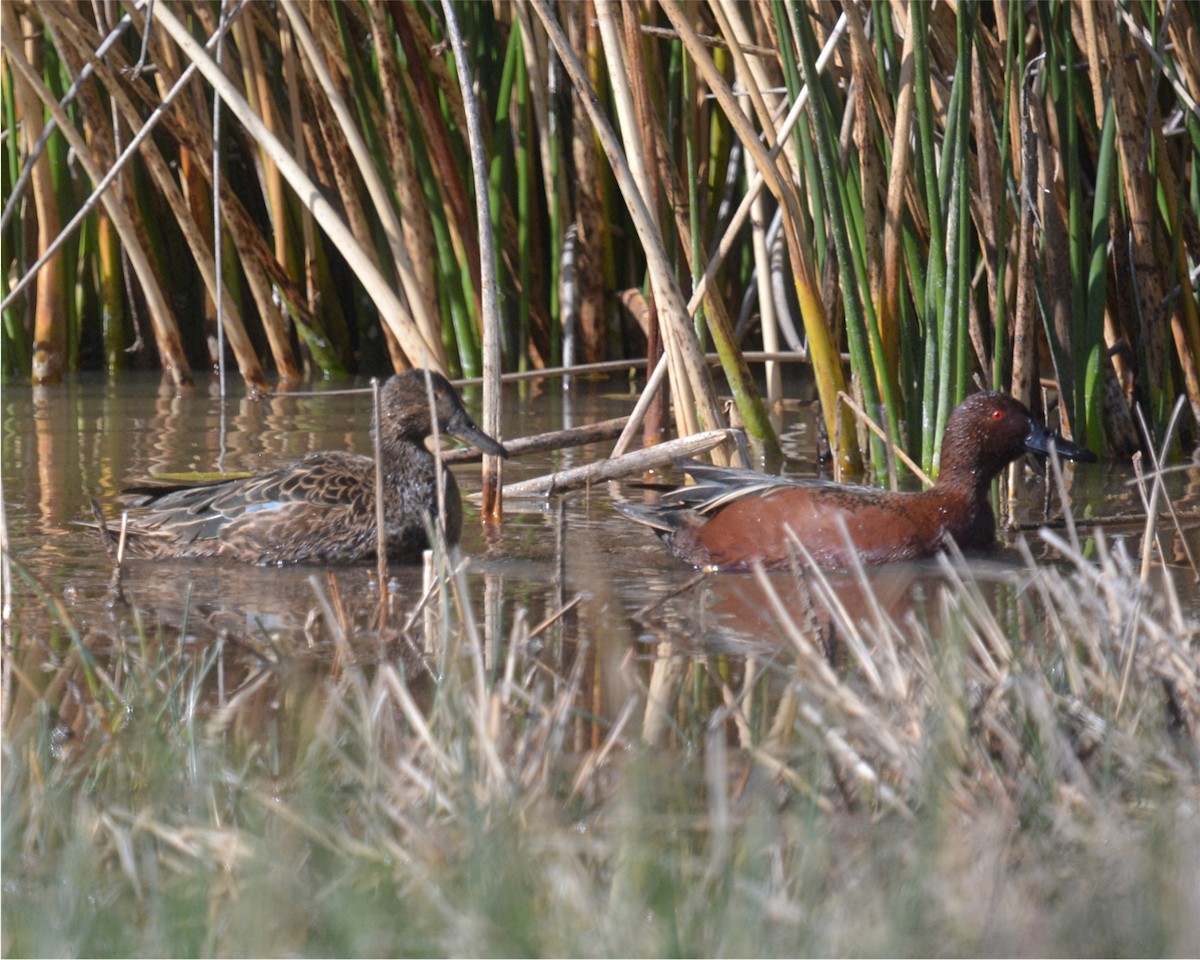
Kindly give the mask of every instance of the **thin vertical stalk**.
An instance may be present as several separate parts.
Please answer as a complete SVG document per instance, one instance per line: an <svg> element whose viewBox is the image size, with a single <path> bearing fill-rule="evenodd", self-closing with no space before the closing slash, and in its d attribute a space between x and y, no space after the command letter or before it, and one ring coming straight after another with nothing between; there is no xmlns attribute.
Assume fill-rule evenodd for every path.
<svg viewBox="0 0 1200 960"><path fill-rule="evenodd" d="M491 128L492 134L488 164L488 186L493 244L499 239L499 248L503 251L505 247L504 214L504 200L506 189L515 178L508 168L513 153L512 134L513 119L511 112L514 101L513 92L520 55L520 33L512 29L507 39ZM521 347L517 340L521 327L520 323L507 325L501 344L501 353L506 366L516 370Z"/></svg>
<svg viewBox="0 0 1200 960"><path fill-rule="evenodd" d="M1128 37L1122 38L1116 22L1117 8L1106 4L1096 4L1094 10L1102 55L1109 71L1116 122L1116 139L1123 190L1123 203L1128 212L1130 257L1135 285L1140 339L1137 354L1141 367L1141 380L1152 408L1158 413L1162 413L1167 380L1163 375L1166 368L1164 300L1165 286L1155 242L1153 187L1150 168L1146 162L1146 137L1150 126L1143 115L1145 96L1135 86L1143 66L1140 56L1131 64L1127 64Z"/></svg>
<svg viewBox="0 0 1200 960"><path fill-rule="evenodd" d="M212 150L211 159L212 181L213 252L217 339L217 361L219 396L223 403L227 394L225 355L225 313L223 301L224 284L222 218L220 200L221 176L221 99L214 90L212 112ZM223 35L217 42L214 57L217 68L221 68L225 43ZM227 20L227 0L220 0L220 19L222 26Z"/></svg>
<svg viewBox="0 0 1200 960"><path fill-rule="evenodd" d="M66 305L63 298L65 286L65 256L61 252L51 257L38 274L34 296L32 378L35 383L54 383L62 379L67 363ZM39 256L48 250L60 232L60 219L55 189L52 155L45 152L31 169L30 182L37 222L37 251ZM43 113L37 90L41 82L18 75L14 83L17 108L21 118L21 134L26 153L31 155L43 131ZM15 7L6 7L3 16L4 31L10 41L23 36L30 37L25 43L31 71L37 74L42 66L43 50L32 22L22 14L19 24Z"/></svg>
<svg viewBox="0 0 1200 960"><path fill-rule="evenodd" d="M388 581L389 573L386 525L384 503L384 457L382 449L384 428L381 401L381 388L378 378L372 378L371 383L373 408L374 468L374 487L377 575L379 583L379 630L387 628L388 602ZM441 466L439 461L437 465L439 475L437 483L441 486ZM431 421L436 425L437 417L431 410Z"/></svg>
<svg viewBox="0 0 1200 960"><path fill-rule="evenodd" d="M341 252L364 286L410 358L420 358L423 353L431 355L432 363L436 363L436 354L432 354L410 316L369 256L363 252L354 236L335 210L274 135L265 126L200 45L165 5L158 2L154 7L155 19L199 68L255 139L271 149L276 164Z"/></svg>
<svg viewBox="0 0 1200 960"><path fill-rule="evenodd" d="M922 395L922 431L921 464L928 472L932 469L937 438L936 423L938 404L940 333L938 322L946 297L946 245L941 218L943 207L938 181L934 136L934 124L931 92L932 80L929 61L929 33L927 4L917 2L909 4L909 29L914 35L913 57L914 73L913 81L917 122L917 138L925 205L929 215L929 240L924 302L920 309L925 329L924 385Z"/></svg>
<svg viewBox="0 0 1200 960"><path fill-rule="evenodd" d="M836 452L838 468L856 472L861 468L861 460L854 441L853 417L838 402L838 394L844 390L845 383L839 354L815 283L806 245L802 244L798 230L799 204L794 190L782 180L773 156L766 151L698 35L689 22L682 7L674 0L661 0L663 7L708 86L712 90L744 148L753 155L766 184L784 210L783 221L792 260L797 292L810 342L810 355L813 359L819 393L830 439Z"/></svg>
<svg viewBox="0 0 1200 960"><path fill-rule="evenodd" d="M1035 268L1037 259L1035 237L1035 192L1037 188L1038 148L1031 120L1035 94L1032 88L1038 83L1037 60L1027 64L1023 55L1018 58L1018 65L1021 69L1019 86L1020 108L1017 114L1020 124L1020 175L1016 299L1014 307L1013 339L1010 390L1013 396L1027 405L1032 402L1035 381L1036 337Z"/></svg>
<svg viewBox="0 0 1200 960"><path fill-rule="evenodd" d="M517 368L523 371L529 368L532 335L533 277L533 254L532 247L534 227L533 173L529 143L530 138L529 81L525 58L519 50L517 61L516 93L517 121L517 140L515 150L515 167L517 198L517 244L519 289L518 296L518 327Z"/></svg>
<svg viewBox="0 0 1200 960"><path fill-rule="evenodd" d="M1064 411L1068 411L1069 436L1083 437L1085 433L1087 400L1085 395L1083 368L1087 365L1089 331L1087 275L1090 267L1091 240L1084 223L1078 107L1083 106L1078 88L1076 48L1069 9L1064 8L1060 33L1063 52L1063 98L1059 104L1058 115L1061 138L1065 129L1065 149L1061 154L1066 179L1071 307L1070 315L1074 322L1065 325L1070 332L1070 344L1066 362L1070 364L1070 382L1060 382L1060 387L1069 393L1062 398Z"/></svg>
<svg viewBox="0 0 1200 960"><path fill-rule="evenodd" d="M454 54L465 113L475 191L476 213L480 252L483 342L483 431L493 437L501 437L501 397L500 382L501 364L500 321L494 243L488 186L488 174L478 104L474 96L471 73L452 0L441 0L446 29ZM484 454L482 469L482 517L486 523L498 523L503 518L501 458Z"/></svg>
<svg viewBox="0 0 1200 960"><path fill-rule="evenodd" d="M1018 35L1020 11L1020 4L1010 4L1008 10L1008 21L998 20L998 30L1002 27L1008 33L1004 46L1004 79L1002 116L999 124L1000 138L1000 174L1002 195L1011 189L1016 166L1013 150L1012 117L1020 89L1020 80L1023 70L1023 57L1021 53L1024 37ZM1003 391L1008 388L1009 358L1008 334L1009 328L1008 275L1009 255L1011 244L1008 238L1012 221L1011 205L998 197L996 287L993 316L994 330L992 368L992 389Z"/></svg>
<svg viewBox="0 0 1200 960"><path fill-rule="evenodd" d="M1104 393L1104 316L1107 295L1106 284L1110 215L1110 191L1115 172L1115 114L1112 101L1109 97L1105 106L1096 167L1091 234L1091 253L1086 282L1086 326L1077 355L1081 366L1077 376L1076 435L1093 450L1102 449L1104 433L1102 417Z"/></svg>
<svg viewBox="0 0 1200 960"><path fill-rule="evenodd" d="M100 198L113 221L141 283L149 306L161 359L178 386L190 382L191 372L184 353L177 325L158 281L158 272L141 242L129 211L106 192ZM0 37L0 42L8 54L10 63L51 112L89 178L99 184L104 175L92 158L91 151L62 108L42 83L13 38L19 32L6 29ZM8 16L8 7L0 5Z"/></svg>
<svg viewBox="0 0 1200 960"><path fill-rule="evenodd" d="M779 349L779 334L777 317L774 307L770 276L770 266L765 236L767 227L763 196L760 190L756 195L751 208L752 239L763 347L764 351L772 353ZM765 371L768 403L774 406L782 402L782 378L778 363L766 362ZM746 162L747 179L752 181L755 171L753 157L748 155Z"/></svg>
<svg viewBox="0 0 1200 960"><path fill-rule="evenodd" d="M883 291L879 311L880 333L890 370L900 383L901 359L912 352L903 350L903 332L906 328L901 315L901 293L905 275L903 249L905 226L905 198L907 193L915 199L919 196L912 188L912 127L914 116L914 91L912 57L914 38L913 31L907 29L901 53L895 116L895 127L892 138L882 246ZM911 370L905 370L910 374L903 382L921 381L911 376Z"/></svg>
<svg viewBox="0 0 1200 960"><path fill-rule="evenodd" d="M585 73L545 0L533 0L534 7L577 90L608 159L634 223L648 261L656 298L665 308L668 347L679 352L694 394L701 426L706 430L719 428L722 420L707 368L694 335L688 324L688 310L650 217L619 146L615 133L601 112Z"/></svg>
<svg viewBox="0 0 1200 960"><path fill-rule="evenodd" d="M102 334L106 370L112 373L124 369L126 356L125 349L125 304L121 282L121 253L116 232L109 217L101 211L97 217L98 264L101 302Z"/></svg>
<svg viewBox="0 0 1200 960"><path fill-rule="evenodd" d="M1172 264L1180 289L1180 297L1176 306L1170 307L1170 322L1177 355L1193 416L1200 422L1200 309L1191 279L1180 210L1181 202L1181 190L1169 165L1164 161L1159 167L1160 194L1168 242L1171 248ZM1167 152L1161 131L1154 131L1155 146L1161 156L1165 156Z"/></svg>
<svg viewBox="0 0 1200 960"><path fill-rule="evenodd" d="M561 122L554 98L559 80L559 72L553 58L547 56L544 30L537 29L526 3L518 3L513 6L522 36L523 63L537 138L537 150L547 222L546 247L542 252L542 262L547 273L547 314L551 318L548 363L556 366L562 359L562 329L557 320L560 316L561 267L563 254L563 196L565 189L560 171L562 138L560 134Z"/></svg>
<svg viewBox="0 0 1200 960"><path fill-rule="evenodd" d="M834 150L837 139L826 94L815 71L815 42L807 19L801 18L797 25L800 58L805 80L809 87L820 173L841 277L841 285L852 368L857 372L865 403L873 416L879 416L881 400L892 437L899 436L898 409L869 292L866 288L865 263L861 244L851 237L852 215L840 173L842 167ZM870 442L872 464L877 471L885 471L887 458L882 441L872 432Z"/></svg>
<svg viewBox="0 0 1200 960"><path fill-rule="evenodd" d="M943 172L950 171L949 182L942 199L949 204L945 251L946 255L942 294L933 316L940 315L941 329L938 339L936 416L933 439L934 443L931 464L935 473L940 460L941 438L951 409L960 401L965 390L966 345L969 341L966 293L970 277L969 248L969 151L968 147L971 63L973 49L971 5L965 2L960 4L956 21L958 50L951 102L952 129L948 129L943 158ZM939 208L930 207L931 225L939 219Z"/></svg>
<svg viewBox="0 0 1200 960"><path fill-rule="evenodd" d="M673 199L675 192L672 180L674 171L669 161L671 146L664 144L660 151L655 148L666 139L661 137L661 127L654 113L641 27L641 12L634 0L622 0L621 9L623 47L635 99L640 147L648 165L656 174L656 183L666 194L666 209L680 209ZM657 307L651 290L646 312L646 355L648 370L653 370L663 355L661 328ZM652 446L662 439L666 408L664 391L655 391L643 424L643 446ZM688 124L683 128L690 152L692 125ZM696 231L693 219L691 223L693 235Z"/></svg>

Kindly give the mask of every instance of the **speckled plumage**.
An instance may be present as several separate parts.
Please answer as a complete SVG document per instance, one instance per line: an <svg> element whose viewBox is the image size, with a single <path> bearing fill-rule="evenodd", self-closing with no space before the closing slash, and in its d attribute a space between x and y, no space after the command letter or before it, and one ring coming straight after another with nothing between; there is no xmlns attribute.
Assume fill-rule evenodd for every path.
<svg viewBox="0 0 1200 960"><path fill-rule="evenodd" d="M355 563L376 556L375 462L372 457L337 451L314 453L289 466L247 478L168 488L141 488L128 525L126 555L132 557L229 557L253 563ZM413 370L391 377L381 390L384 513L388 558L399 561L415 561L428 545L426 522L437 517L436 460L423 441L433 433L424 372ZM468 416L456 391L442 375L431 374L439 432L471 441L491 455L506 456L505 448L482 432ZM448 542L457 542L461 531L461 500L453 475L445 470L445 529Z"/></svg>
<svg viewBox="0 0 1200 960"><path fill-rule="evenodd" d="M928 557L943 549L952 538L962 549L992 547L996 533L989 495L991 480L1009 463L1024 452L1046 453L1052 437L1015 398L992 392L971 395L951 413L946 426L938 481L931 489L919 492L893 492L861 486L771 477L754 471L723 468L696 462L678 464L698 482L667 495L661 504L652 506L618 505L618 509L633 519L654 528L675 556L706 569L748 569L757 561L768 567L789 566L796 551L793 536L802 543L817 566L833 568L848 567L856 555L865 566ZM1059 455L1067 459L1095 460L1093 453L1054 436Z"/></svg>

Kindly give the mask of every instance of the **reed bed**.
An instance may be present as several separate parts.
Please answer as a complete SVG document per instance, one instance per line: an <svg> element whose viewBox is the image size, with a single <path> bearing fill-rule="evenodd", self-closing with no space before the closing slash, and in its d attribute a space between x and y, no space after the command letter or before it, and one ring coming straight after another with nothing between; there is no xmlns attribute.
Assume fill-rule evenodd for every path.
<svg viewBox="0 0 1200 960"><path fill-rule="evenodd" d="M785 639L730 649L704 645L652 609L615 619L604 576L535 625L516 601L474 597L460 555L438 551L424 598L386 620L347 607L333 577L313 577L307 644L284 644L252 632L196 641L196 625L152 626L137 608L82 632L60 602L41 594L58 625L51 636L24 636L17 616L4 656L4 955L449 955L1125 954L1192 955L1200 941L1194 867L1200 860L1200 621L1179 599L1169 567L1144 582L1138 560L1097 533L1078 546L1070 535L1041 534L1061 561L1026 560L996 593L957 556L943 559L943 584L902 616L889 611L860 570L865 603L847 610L842 592L814 573L758 578ZM808 599L785 607L779 596L790 590Z"/></svg>
<svg viewBox="0 0 1200 960"><path fill-rule="evenodd" d="M650 438L669 409L680 435L724 427L714 391L729 388L750 435L770 451L774 436L743 348L796 351L811 364L838 467L885 469L885 442L859 428L838 398L847 392L927 471L935 471L947 412L977 383L1009 391L1032 406L1055 405L1065 433L1120 458L1155 442L1136 428L1136 405L1159 438L1178 396L1191 404L1182 439L1192 442L1200 406L1200 310L1196 299L1200 74L1196 5L1162 1L1108 4L778 2L586 2L221 4L186 1L149 7L11 3L3 12L3 267L11 282L2 304L4 375L50 382L75 369L158 363L177 385L229 360L252 388L420 364L471 377L483 371L484 343L493 344L488 383L506 372L640 355L667 369L673 407L650 407ZM722 358L716 383L699 356L711 347ZM763 378L770 403L780 398L776 370Z"/></svg>

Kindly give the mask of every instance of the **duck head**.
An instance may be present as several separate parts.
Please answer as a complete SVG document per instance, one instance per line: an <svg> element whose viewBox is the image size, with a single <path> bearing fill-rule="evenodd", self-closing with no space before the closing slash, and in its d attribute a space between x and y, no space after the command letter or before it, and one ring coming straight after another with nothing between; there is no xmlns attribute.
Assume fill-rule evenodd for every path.
<svg viewBox="0 0 1200 960"><path fill-rule="evenodd" d="M973 485L988 482L1008 464L1024 453L1048 454L1052 442L1060 458L1093 463L1097 458L1093 452L1048 430L1034 418L1024 405L1007 394L996 392L981 392L969 396L949 415L942 444L940 483L969 483Z"/></svg>
<svg viewBox="0 0 1200 960"><path fill-rule="evenodd" d="M381 390L380 403L383 426L382 440L385 448L400 442L421 443L434 432L425 371L414 369L392 376ZM452 435L473 444L485 453L506 458L508 452L501 444L482 431L469 416L456 389L440 373L428 372L433 396L433 411L436 415L438 432Z"/></svg>

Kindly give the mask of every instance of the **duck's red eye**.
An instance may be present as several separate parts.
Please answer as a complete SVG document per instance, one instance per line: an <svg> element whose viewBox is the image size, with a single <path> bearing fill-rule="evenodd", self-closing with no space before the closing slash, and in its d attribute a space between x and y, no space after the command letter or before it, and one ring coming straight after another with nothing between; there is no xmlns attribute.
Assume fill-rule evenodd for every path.
<svg viewBox="0 0 1200 960"><path fill-rule="evenodd" d="M1004 411L998 409L994 409L991 414L991 418L995 421L998 421L1004 418Z"/></svg>

